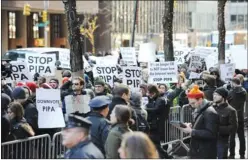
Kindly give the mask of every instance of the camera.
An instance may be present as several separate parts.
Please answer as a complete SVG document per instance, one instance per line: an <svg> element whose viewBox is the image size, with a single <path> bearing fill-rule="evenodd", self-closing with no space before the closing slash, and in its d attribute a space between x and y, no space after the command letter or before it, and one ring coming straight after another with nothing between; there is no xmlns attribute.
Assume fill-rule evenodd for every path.
<svg viewBox="0 0 248 160"><path fill-rule="evenodd" d="M9 62L12 60L8 59L2 59L1 62L1 74L2 78L6 78L11 77L12 71L12 64Z"/></svg>

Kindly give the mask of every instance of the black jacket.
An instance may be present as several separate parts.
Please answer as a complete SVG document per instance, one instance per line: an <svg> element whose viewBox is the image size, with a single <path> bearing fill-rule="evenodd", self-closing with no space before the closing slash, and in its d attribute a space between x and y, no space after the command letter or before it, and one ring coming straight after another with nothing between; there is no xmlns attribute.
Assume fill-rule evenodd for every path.
<svg viewBox="0 0 248 160"><path fill-rule="evenodd" d="M11 87L10 86L6 84L7 85L3 85L1 91L1 92L7 94L12 100L12 91L13 91Z"/></svg>
<svg viewBox="0 0 248 160"><path fill-rule="evenodd" d="M105 155L104 145L106 140L111 126L110 122L99 113L95 112L90 112L87 116L87 118L92 124L90 132L91 134L91 139L94 144L98 147L101 152Z"/></svg>
<svg viewBox="0 0 248 160"><path fill-rule="evenodd" d="M91 139L86 139L85 141L81 142L72 148L68 150L65 154L65 159L104 159L104 157L100 150L89 140Z"/></svg>
<svg viewBox="0 0 248 160"><path fill-rule="evenodd" d="M161 141L161 140L165 140L165 121L168 119L170 110L170 104L166 101L164 97L156 97L152 99L149 98L149 103L146 105L146 109L148 114L148 118L147 120L150 126L150 131L151 137L153 140L158 139Z"/></svg>
<svg viewBox="0 0 248 160"><path fill-rule="evenodd" d="M191 159L215 159L217 156L217 143L219 124L219 118L218 114L212 106L211 102L209 102L199 110L196 114L195 122L192 129L190 147L189 155Z"/></svg>
<svg viewBox="0 0 248 160"><path fill-rule="evenodd" d="M107 118L110 119L110 114L111 114L113 110L116 105L128 105L126 101L120 97L113 97L112 101L109 105L109 112Z"/></svg>
<svg viewBox="0 0 248 160"><path fill-rule="evenodd" d="M217 87L213 86L209 86L207 85L205 86L204 86L203 90L205 98L206 99L209 101L213 101L213 94Z"/></svg>
<svg viewBox="0 0 248 160"><path fill-rule="evenodd" d="M8 141L9 137L9 135L11 127L9 119L7 117L7 113L3 111L2 110L1 117L1 141L2 143Z"/></svg>
<svg viewBox="0 0 248 160"><path fill-rule="evenodd" d="M219 105L214 105L214 107L218 114L220 119L219 134L219 139L229 140L228 139L230 134L231 135L232 133L236 133L236 132L238 125L237 113L235 109L226 103Z"/></svg>
<svg viewBox="0 0 248 160"><path fill-rule="evenodd" d="M245 121L244 120L244 106L246 99L246 92L244 88L240 86L238 86L230 90L228 98L227 98L229 103L232 107L236 109L238 117L238 121L241 122Z"/></svg>
<svg viewBox="0 0 248 160"><path fill-rule="evenodd" d="M216 84L217 88L221 87L226 84L225 83L225 82L219 78L217 79L216 80Z"/></svg>
<svg viewBox="0 0 248 160"><path fill-rule="evenodd" d="M22 126L26 124L27 125L29 125L25 119L24 117L23 119L19 120L14 119L10 121L11 123L11 138L12 136L11 140L14 140L27 138L32 136L32 132L33 132L32 128L30 126L30 129L28 129Z"/></svg>
<svg viewBox="0 0 248 160"><path fill-rule="evenodd" d="M36 134L37 132L38 134L38 111L36 107L31 99L26 100L24 103L22 103L24 110L24 117L29 125L32 127Z"/></svg>

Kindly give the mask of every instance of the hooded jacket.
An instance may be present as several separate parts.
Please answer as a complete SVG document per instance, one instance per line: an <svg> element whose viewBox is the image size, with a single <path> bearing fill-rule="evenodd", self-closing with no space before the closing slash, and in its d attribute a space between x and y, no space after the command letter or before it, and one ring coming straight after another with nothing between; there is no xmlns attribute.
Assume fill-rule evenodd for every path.
<svg viewBox="0 0 248 160"><path fill-rule="evenodd" d="M243 87L239 86L236 87L231 89L229 93L228 98L227 98L229 103L232 107L236 109L238 117L238 122L243 122L244 120L244 106L246 99L246 91Z"/></svg>

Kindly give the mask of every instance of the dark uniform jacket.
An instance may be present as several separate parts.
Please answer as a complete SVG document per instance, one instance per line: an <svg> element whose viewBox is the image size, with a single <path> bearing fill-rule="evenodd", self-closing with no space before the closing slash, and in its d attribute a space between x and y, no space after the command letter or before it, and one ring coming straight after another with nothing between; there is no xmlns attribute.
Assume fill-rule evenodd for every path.
<svg viewBox="0 0 248 160"><path fill-rule="evenodd" d="M99 148L101 152L105 155L105 151L104 147L106 139L107 139L110 128L110 122L99 113L95 112L90 112L87 116L87 118L92 124L90 132L91 134L91 139L94 144Z"/></svg>
<svg viewBox="0 0 248 160"><path fill-rule="evenodd" d="M89 138L82 142L81 142L72 148L68 150L65 154L65 159L104 159L104 157L100 150L93 144Z"/></svg>
<svg viewBox="0 0 248 160"><path fill-rule="evenodd" d="M236 132L238 125L237 113L235 109L226 103L224 103L219 106L215 105L214 107L217 112L219 116L220 121L219 132L219 139L222 140L227 140L228 142L229 135L233 134L231 133L236 133Z"/></svg>
<svg viewBox="0 0 248 160"><path fill-rule="evenodd" d="M123 134L124 134L131 131L127 125L125 124L116 124L114 125L113 125L110 131L106 141L105 146L106 158L115 159L120 159L119 155L118 150L120 147L122 139Z"/></svg>
<svg viewBox="0 0 248 160"><path fill-rule="evenodd" d="M212 106L211 102L206 102L208 103L201 107L199 111L199 112L196 113L195 122L192 129L191 138L190 148L189 155L191 159L215 159L217 156L217 150L216 145L217 147L217 141L219 125L219 118L218 114Z"/></svg>

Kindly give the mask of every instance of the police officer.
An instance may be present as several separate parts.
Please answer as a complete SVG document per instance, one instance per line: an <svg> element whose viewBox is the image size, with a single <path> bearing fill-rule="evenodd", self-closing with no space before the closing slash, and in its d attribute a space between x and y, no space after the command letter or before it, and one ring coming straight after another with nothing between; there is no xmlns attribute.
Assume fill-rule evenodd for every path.
<svg viewBox="0 0 248 160"><path fill-rule="evenodd" d="M105 154L104 146L109 132L110 126L111 125L109 121L106 118L108 114L109 110L109 109L108 105L112 102L111 101L110 97L106 96L97 96L89 102L89 106L91 107L91 112L88 114L87 119L92 122L91 130L91 134L92 142L100 149L103 154Z"/></svg>
<svg viewBox="0 0 248 160"><path fill-rule="evenodd" d="M92 143L89 137L89 131L91 126L91 122L90 122L84 118L73 114L68 115L68 122L65 128L62 132L62 136L63 140L62 143L65 147L69 149L65 154L65 158L68 159L82 159L86 158L93 159L103 159L104 157L100 150Z"/></svg>

